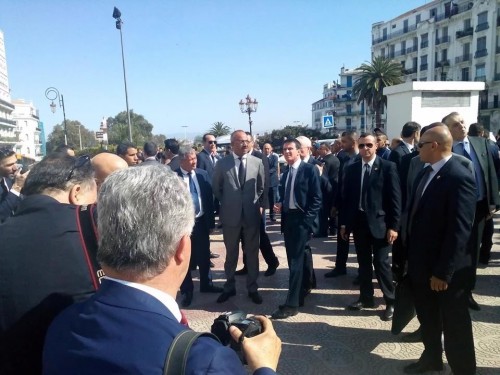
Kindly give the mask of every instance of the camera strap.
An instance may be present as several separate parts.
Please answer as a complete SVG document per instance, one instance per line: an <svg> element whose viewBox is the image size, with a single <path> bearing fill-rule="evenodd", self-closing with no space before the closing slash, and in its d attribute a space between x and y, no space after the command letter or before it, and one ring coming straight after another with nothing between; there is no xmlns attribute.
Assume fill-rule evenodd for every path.
<svg viewBox="0 0 500 375"><path fill-rule="evenodd" d="M170 347L165 360L163 375L184 375L185 373L188 355L191 347L196 340L201 336L210 337L218 342L220 342L216 336L208 332L197 332L190 330L184 330L175 337Z"/></svg>

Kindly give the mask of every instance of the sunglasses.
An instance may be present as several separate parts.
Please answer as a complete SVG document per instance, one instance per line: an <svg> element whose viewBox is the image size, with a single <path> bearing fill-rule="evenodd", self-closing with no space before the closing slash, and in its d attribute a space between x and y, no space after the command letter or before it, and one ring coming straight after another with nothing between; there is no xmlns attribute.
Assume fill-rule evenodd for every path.
<svg viewBox="0 0 500 375"><path fill-rule="evenodd" d="M209 144L213 144L217 145L217 141L208 141Z"/></svg>
<svg viewBox="0 0 500 375"><path fill-rule="evenodd" d="M424 142L419 142L418 141L417 146L420 150L425 144L433 143L433 141L428 141Z"/></svg>
<svg viewBox="0 0 500 375"><path fill-rule="evenodd" d="M74 164L69 173L67 179L66 177L66 181L70 181L73 176L74 171L77 169L82 167L88 163L90 163L90 156L88 155L84 155L75 159L75 160Z"/></svg>
<svg viewBox="0 0 500 375"><path fill-rule="evenodd" d="M372 143L367 143L363 144L359 144L358 146L360 149L364 149L366 146L366 148L370 148L370 149L374 147L374 144Z"/></svg>

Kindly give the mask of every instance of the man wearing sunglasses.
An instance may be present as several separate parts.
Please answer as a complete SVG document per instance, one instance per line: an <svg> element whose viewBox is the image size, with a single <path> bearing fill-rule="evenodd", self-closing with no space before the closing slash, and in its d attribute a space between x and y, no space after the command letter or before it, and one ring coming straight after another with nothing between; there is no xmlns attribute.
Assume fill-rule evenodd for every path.
<svg viewBox="0 0 500 375"><path fill-rule="evenodd" d="M0 197L0 223L12 215L17 208L21 200L20 193L25 181L27 174L21 174L21 170L18 168L16 155L14 151L9 149L0 149L0 182L2 189Z"/></svg>
<svg viewBox="0 0 500 375"><path fill-rule="evenodd" d="M401 194L399 180L395 164L382 159L376 155L377 146L375 136L368 134L362 134L357 142L361 159L346 168L345 174L343 196L343 205L340 217L340 234L346 241L352 231L359 265L360 296L357 301L348 306L348 310L358 310L375 307L374 298L372 259L375 273L386 303L386 310L382 316L382 320L391 320L393 316L395 294L389 256L391 246L398 236L401 211Z"/></svg>

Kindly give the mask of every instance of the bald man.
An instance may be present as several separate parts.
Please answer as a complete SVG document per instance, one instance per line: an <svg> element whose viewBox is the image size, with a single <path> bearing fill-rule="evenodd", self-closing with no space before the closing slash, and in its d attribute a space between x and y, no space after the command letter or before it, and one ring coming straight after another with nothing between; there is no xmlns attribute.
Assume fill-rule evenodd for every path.
<svg viewBox="0 0 500 375"><path fill-rule="evenodd" d="M123 169L128 167L127 162L122 158L117 155L110 153L104 152L94 156L91 160L92 167L94 168L96 181L98 190L106 178L112 173L117 170Z"/></svg>
<svg viewBox="0 0 500 375"><path fill-rule="evenodd" d="M468 294L470 296L472 259L470 250L467 245L471 232L476 206L476 191L474 175L452 154L453 139L449 130L443 123L433 123L422 136L418 144L420 160L427 165L416 177L407 206L407 222L408 274L413 287L416 311L421 325L424 351L418 361L405 367L404 372L411 374L442 370L443 366L441 351L441 334L444 334L444 347L448 362L454 374L475 374L476 367L472 326L468 308Z"/></svg>

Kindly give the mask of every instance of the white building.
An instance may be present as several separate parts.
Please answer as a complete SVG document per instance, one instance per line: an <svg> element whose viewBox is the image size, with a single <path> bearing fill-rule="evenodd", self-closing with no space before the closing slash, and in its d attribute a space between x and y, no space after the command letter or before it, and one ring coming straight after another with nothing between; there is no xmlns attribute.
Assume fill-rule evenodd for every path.
<svg viewBox="0 0 500 375"><path fill-rule="evenodd" d="M479 120L492 131L496 132L500 126L500 106L499 102L500 86L500 0L435 0L386 22L379 22L372 25L372 56L384 56L399 61L402 65L408 81L485 81L486 88L481 95Z"/></svg>
<svg viewBox="0 0 500 375"><path fill-rule="evenodd" d="M12 101L14 105L13 118L16 123L16 127L15 131L17 135L17 141L14 149L18 155L39 161L43 155L42 150L41 130L39 120L38 112L31 102L28 102L22 99L17 99Z"/></svg>
<svg viewBox="0 0 500 375"><path fill-rule="evenodd" d="M13 147L17 141L17 134L15 133L16 123L11 116L14 109L14 105L11 102L7 68L6 55L3 32L0 29L0 147Z"/></svg>

